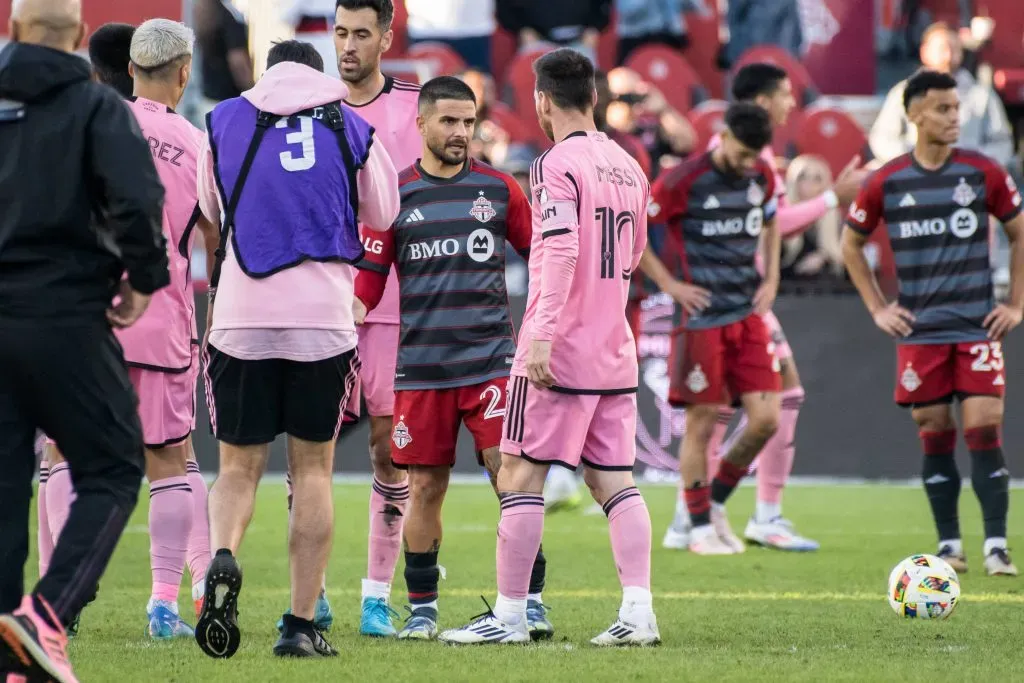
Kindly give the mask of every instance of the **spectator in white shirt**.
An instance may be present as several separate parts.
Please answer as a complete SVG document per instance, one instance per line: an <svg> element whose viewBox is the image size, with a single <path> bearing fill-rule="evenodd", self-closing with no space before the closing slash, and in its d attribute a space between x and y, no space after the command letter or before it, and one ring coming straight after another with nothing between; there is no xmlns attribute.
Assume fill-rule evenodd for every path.
<svg viewBox="0 0 1024 683"><path fill-rule="evenodd" d="M495 0L405 0L408 16L407 31L410 44L428 41L444 42L453 48L463 59L470 68L491 72L490 61L491 37L496 30L495 9Z"/></svg>

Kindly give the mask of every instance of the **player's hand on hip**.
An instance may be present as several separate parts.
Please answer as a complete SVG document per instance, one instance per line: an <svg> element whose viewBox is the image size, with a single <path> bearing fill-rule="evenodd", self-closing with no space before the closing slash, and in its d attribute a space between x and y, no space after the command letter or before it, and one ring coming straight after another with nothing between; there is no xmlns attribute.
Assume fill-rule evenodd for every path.
<svg viewBox="0 0 1024 683"><path fill-rule="evenodd" d="M120 283L119 298L118 302L106 311L106 316L109 323L116 328L123 329L131 326L143 315L147 308L151 299L151 295L143 294L132 289L128 281L124 280Z"/></svg>
<svg viewBox="0 0 1024 683"><path fill-rule="evenodd" d="M552 345L551 341L532 340L526 363L527 375L529 381L537 388L549 388L554 385L556 379L551 371L550 366L551 349Z"/></svg>
<svg viewBox="0 0 1024 683"><path fill-rule="evenodd" d="M367 309L365 305L358 297L354 297L352 306L354 321L356 325L363 325L367 314Z"/></svg>
<svg viewBox="0 0 1024 683"><path fill-rule="evenodd" d="M837 177L833 189L839 202L840 206L846 206L854 201L862 185L871 172L866 167L861 165L861 157L857 155L844 167Z"/></svg>
<svg viewBox="0 0 1024 683"><path fill-rule="evenodd" d="M912 324L915 320L914 315L908 310L900 306L895 301L878 310L873 316L876 325L884 332L892 337L901 338L909 336L912 331Z"/></svg>
<svg viewBox="0 0 1024 683"><path fill-rule="evenodd" d="M983 324L988 331L988 337L994 341L999 341L1003 339L1005 335L1020 324L1024 315L1024 311L1018 308L1004 304L998 304L986 317Z"/></svg>
<svg viewBox="0 0 1024 683"><path fill-rule="evenodd" d="M761 315L770 312L774 304L777 294L779 285L777 281L765 280L760 286L754 296L753 301L754 311Z"/></svg>
<svg viewBox="0 0 1024 683"><path fill-rule="evenodd" d="M690 284L677 280L673 280L666 288L666 292L678 303L679 303L688 315L694 315L700 313L710 305L711 297L710 291L695 285Z"/></svg>

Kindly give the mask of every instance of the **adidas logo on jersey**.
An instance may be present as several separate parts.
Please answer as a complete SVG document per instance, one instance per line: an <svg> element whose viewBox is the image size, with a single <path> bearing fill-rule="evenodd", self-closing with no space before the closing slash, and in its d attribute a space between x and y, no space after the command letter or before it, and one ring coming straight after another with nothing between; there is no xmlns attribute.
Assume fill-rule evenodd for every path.
<svg viewBox="0 0 1024 683"><path fill-rule="evenodd" d="M408 215L404 222L405 223L410 223L417 222L425 220L423 215L417 207Z"/></svg>
<svg viewBox="0 0 1024 683"><path fill-rule="evenodd" d="M900 207L905 207L916 206L916 201L910 193L904 195L899 204Z"/></svg>
<svg viewBox="0 0 1024 683"><path fill-rule="evenodd" d="M703 205L703 209L708 210L712 210L719 209L721 205L719 201L714 195L710 195L704 203Z"/></svg>
<svg viewBox="0 0 1024 683"><path fill-rule="evenodd" d="M1003 376L1004 375L1000 374L995 377L993 381L993 386L1005 386L1005 381Z"/></svg>

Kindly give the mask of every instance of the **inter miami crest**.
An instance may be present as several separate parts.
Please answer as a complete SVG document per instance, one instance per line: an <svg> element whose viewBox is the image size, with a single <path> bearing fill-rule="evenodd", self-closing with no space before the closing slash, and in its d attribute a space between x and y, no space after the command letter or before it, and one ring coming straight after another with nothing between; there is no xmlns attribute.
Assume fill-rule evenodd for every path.
<svg viewBox="0 0 1024 683"><path fill-rule="evenodd" d="M498 214L493 207L492 203L484 196L484 192L480 191L480 196L475 201L469 213L477 220L482 223L487 223Z"/></svg>

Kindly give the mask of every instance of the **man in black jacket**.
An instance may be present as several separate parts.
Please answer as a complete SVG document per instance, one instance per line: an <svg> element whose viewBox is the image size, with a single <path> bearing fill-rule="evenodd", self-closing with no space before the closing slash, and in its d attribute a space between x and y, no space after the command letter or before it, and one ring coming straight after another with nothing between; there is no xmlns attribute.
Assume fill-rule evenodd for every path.
<svg viewBox="0 0 1024 683"><path fill-rule="evenodd" d="M30 680L76 681L66 658L64 627L92 594L137 501L143 470L143 443L134 394L112 326L129 327L145 312L151 293L169 283L167 246L161 230L163 189L139 126L115 90L91 82L88 64L72 54L84 37L80 0L14 0L10 28L11 43L0 52L0 274L0 558L0 668L27 673ZM23 599L23 564L28 556L28 522L34 466L33 441L37 426L54 439L68 461L77 495L45 576Z"/></svg>

